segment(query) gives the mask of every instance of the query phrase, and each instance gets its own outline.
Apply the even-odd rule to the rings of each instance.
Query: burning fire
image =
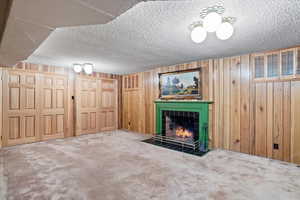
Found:
[[[187,138],[192,136],[192,132],[186,129],[181,127],[177,127],[176,130],[176,136],[183,138]]]

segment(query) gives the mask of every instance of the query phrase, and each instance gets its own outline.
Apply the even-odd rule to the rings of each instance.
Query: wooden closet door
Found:
[[[38,89],[38,76],[35,74],[15,71],[5,70],[3,76],[3,141],[3,146],[10,146],[14,145],[27,143],[34,142],[39,140],[38,131],[39,122],[38,115],[38,98],[39,98],[37,93]]]
[[[118,111],[117,102],[117,97],[118,99],[117,90],[117,82],[116,80],[108,79],[101,79],[100,82],[100,131],[107,131],[116,130],[117,128],[117,109]]]
[[[76,99],[75,97],[76,105],[76,135],[79,135],[93,133],[97,133],[99,130],[99,122],[98,124],[99,119],[98,115],[99,107],[99,102],[98,98],[99,98],[98,92],[99,94],[98,80],[93,78],[85,78],[77,77],[76,80]]]
[[[41,139],[44,140],[52,139],[63,138],[67,130],[67,81],[66,77],[62,76],[52,75],[41,75],[41,92],[39,97],[41,102],[40,118],[41,128],[40,126]]]

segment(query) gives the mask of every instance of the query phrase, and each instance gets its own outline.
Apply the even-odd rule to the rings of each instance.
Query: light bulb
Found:
[[[93,64],[87,63],[85,63],[83,68],[85,73],[88,74],[92,74],[93,70]]]
[[[191,33],[191,37],[192,41],[196,43],[200,43],[204,41],[206,38],[207,34],[206,30],[202,27],[200,26],[198,26],[194,28]]]
[[[234,30],[233,26],[228,22],[225,22],[221,24],[219,28],[218,28],[216,32],[216,36],[221,40],[226,40],[230,38],[233,34]]]
[[[80,73],[82,70],[82,66],[79,64],[73,64],[73,68],[76,73]]]
[[[204,29],[208,32],[215,32],[221,24],[222,22],[222,18],[219,14],[215,12],[212,12],[205,16],[205,17],[203,21],[203,25]]]

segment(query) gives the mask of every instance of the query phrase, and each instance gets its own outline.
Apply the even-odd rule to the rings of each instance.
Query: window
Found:
[[[126,90],[130,90],[139,89],[139,75],[137,74],[133,75],[130,75],[124,76],[123,81],[124,79],[124,89]]]
[[[263,78],[265,76],[264,73],[265,69],[264,71],[264,56],[258,56],[256,57],[255,58],[254,64],[255,66],[255,78]]]
[[[277,77],[279,74],[279,63],[278,58],[279,58],[278,54],[272,54],[267,56],[267,76],[270,77]]]
[[[285,51],[287,52],[282,52],[281,56],[282,62],[281,60],[282,68],[282,73],[280,74],[285,75],[293,75],[294,63],[294,58],[293,60],[294,55],[294,52],[292,51]]]
[[[300,49],[298,49],[297,58],[297,63],[296,74],[300,74]]]

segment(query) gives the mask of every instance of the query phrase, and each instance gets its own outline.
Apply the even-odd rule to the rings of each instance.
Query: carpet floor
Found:
[[[292,164],[229,151],[217,150],[212,151],[202,157],[187,154],[163,148],[149,144],[140,141],[150,136],[122,131],[104,133],[23,145],[0,149],[0,199],[25,200],[94,200],[146,200],[150,199],[155,200],[245,200],[249,199],[268,200],[300,200],[300,168]]]

